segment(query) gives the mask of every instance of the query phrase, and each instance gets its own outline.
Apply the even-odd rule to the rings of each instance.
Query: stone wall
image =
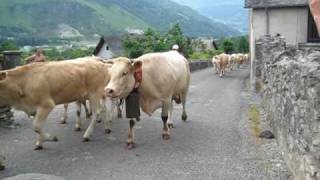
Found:
[[[203,60],[197,60],[199,61],[194,61],[189,64],[190,68],[191,73],[192,72],[203,69],[207,68],[211,66],[212,66],[212,62],[211,61]]]
[[[286,47],[284,39],[280,37],[263,37],[259,52],[261,56],[257,59],[261,64],[260,68],[261,72],[260,77],[262,84],[262,89],[261,93],[263,101],[262,104],[267,114],[267,118],[276,136],[279,146],[283,152],[288,165],[296,179],[307,180],[313,180],[320,179],[320,51],[308,49],[299,50],[293,47]]]
[[[0,105],[0,126],[6,126],[11,125],[12,121],[13,115],[9,106],[3,106],[1,107]],[[0,54],[0,70],[4,69],[3,68],[3,55]]]

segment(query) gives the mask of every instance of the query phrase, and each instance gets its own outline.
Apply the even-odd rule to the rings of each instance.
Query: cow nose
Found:
[[[108,88],[107,87],[106,92],[108,95],[112,95],[114,92],[114,90],[110,88]]]

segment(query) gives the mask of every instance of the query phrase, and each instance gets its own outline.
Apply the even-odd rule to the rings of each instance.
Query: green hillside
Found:
[[[153,0],[1,0],[0,7],[0,37],[43,37],[41,38],[56,37],[83,36],[89,38],[95,34],[112,35],[123,33],[126,28],[135,28],[144,29],[151,27],[161,31],[167,30],[175,23],[180,23],[185,33],[192,36],[227,36],[239,34],[237,31],[220,23],[214,22],[187,7],[179,5],[169,0],[163,0],[159,1]]]

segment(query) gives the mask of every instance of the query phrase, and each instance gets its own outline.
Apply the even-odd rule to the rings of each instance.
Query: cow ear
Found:
[[[142,67],[142,61],[135,61],[133,64],[133,66],[135,70],[136,71],[140,71]]]
[[[4,78],[5,80],[7,76],[7,72],[0,72],[0,81],[4,80]]]
[[[112,65],[114,64],[114,61],[110,59],[108,60],[103,60],[104,63]]]

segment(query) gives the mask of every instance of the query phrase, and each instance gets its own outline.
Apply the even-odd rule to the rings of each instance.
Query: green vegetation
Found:
[[[52,61],[63,60],[79,58],[80,57],[91,56],[94,50],[94,48],[70,48],[62,51],[55,48],[47,48],[49,49],[44,49],[44,55],[45,55],[47,60]],[[35,51],[34,49],[33,51],[32,51],[28,53],[23,53],[22,55],[22,59],[24,59],[27,57],[32,55]]]
[[[3,41],[0,45],[0,53],[4,51],[11,50],[17,50],[19,49],[15,43],[16,42],[9,40],[5,40],[7,41]]]
[[[136,58],[146,53],[155,52],[161,52],[170,50],[173,45],[175,44],[179,45],[179,51],[187,57],[192,53],[191,39],[185,36],[184,35],[179,25],[180,24],[176,24],[167,32],[163,34],[157,32],[150,28],[146,31],[144,35],[138,36],[134,36],[128,35],[124,36],[122,40],[125,56],[132,58]]]
[[[234,44],[231,39],[224,39],[221,44],[220,49],[223,49],[225,53],[230,54],[234,52]]]
[[[222,49],[227,53],[248,53],[249,51],[249,44],[248,37],[246,36],[241,36],[239,37],[226,38],[224,39],[223,40],[221,44],[220,49]]]
[[[251,131],[251,132],[255,137],[259,137],[259,135],[261,132],[261,125],[260,112],[257,106],[255,105],[251,105],[249,108],[249,112],[248,117],[249,115],[249,120]]]
[[[147,29],[144,35],[125,35],[122,40],[122,43],[124,51],[124,56],[131,58],[136,58],[144,54],[152,52],[161,52],[170,50],[173,45],[175,44],[179,45],[179,51],[186,57],[192,60],[199,60],[197,59],[207,60],[211,59],[214,55],[220,54],[224,52],[229,53],[233,53],[240,52],[244,53],[247,49],[248,45],[245,37],[228,38],[221,40],[221,44],[218,50],[209,49],[205,46],[199,38],[194,40],[184,35],[179,24],[175,24],[168,32],[164,33],[157,32],[150,28]]]
[[[38,41],[44,43],[52,43],[47,39],[52,39],[61,38],[62,31],[61,24],[69,27],[68,31],[84,38],[91,39],[94,34],[109,35],[118,35],[123,33],[126,28],[134,28],[145,29],[149,27],[156,29],[163,33],[167,31],[176,23],[179,23],[186,34],[190,36],[212,36],[217,37],[228,36],[238,34],[237,31],[223,24],[212,21],[189,8],[179,5],[168,0],[155,1],[145,0],[84,0],[23,0],[0,1],[0,41],[9,37],[14,37],[22,45],[35,45]]]

